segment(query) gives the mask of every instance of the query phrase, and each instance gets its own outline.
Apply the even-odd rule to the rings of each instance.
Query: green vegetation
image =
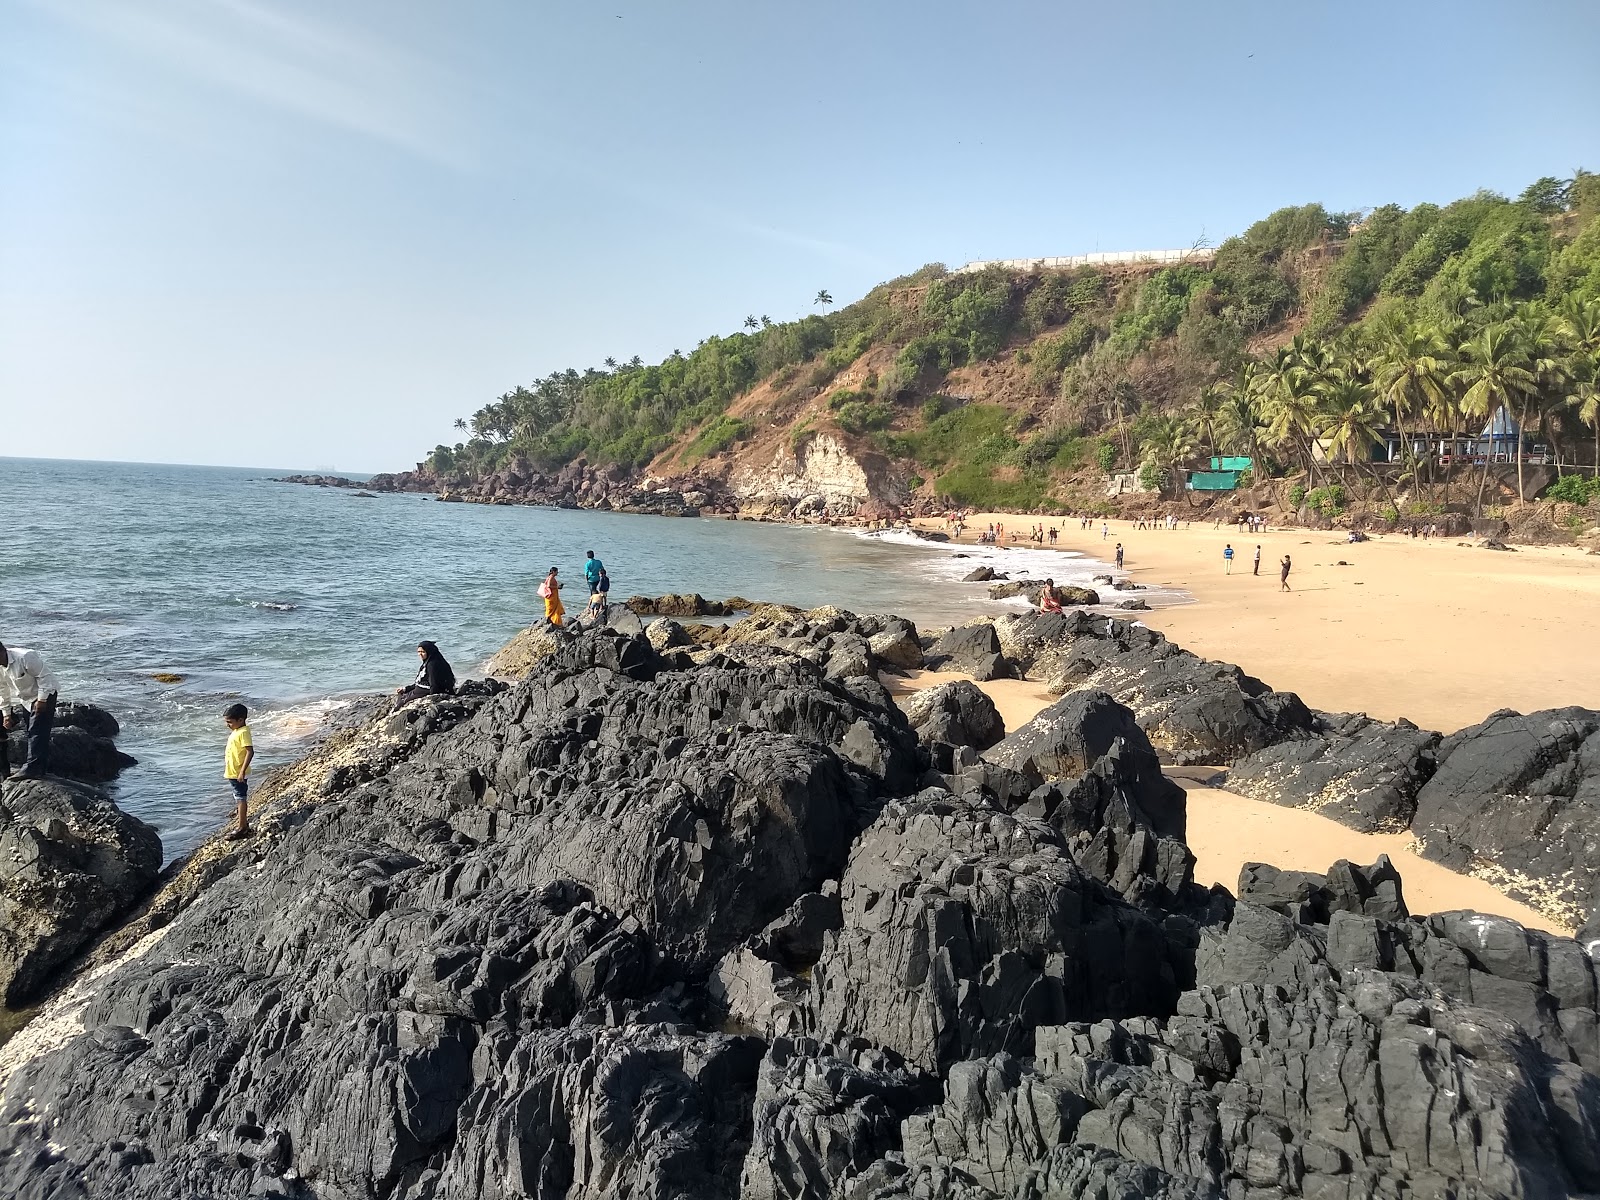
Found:
[[[1304,500],[1310,507],[1326,516],[1335,516],[1344,510],[1346,497],[1345,489],[1341,485],[1333,484],[1314,489],[1304,495]]]
[[[855,435],[887,428],[895,415],[892,405],[877,400],[869,393],[845,390],[833,394],[828,401],[828,407],[832,411],[839,426],[846,431]]]
[[[1544,495],[1549,499],[1583,505],[1589,504],[1600,498],[1600,478],[1568,475],[1559,479]]]
[[[727,448],[748,435],[749,427],[745,421],[723,415],[719,415],[706,423],[686,448],[685,457],[690,460],[696,460]]]
[[[1446,205],[1383,206],[1360,218],[1311,204],[1278,210],[1206,256],[1157,270],[978,271],[953,274],[933,264],[840,307],[822,290],[805,317],[786,322],[747,316],[741,329],[649,366],[638,360],[558,373],[502,396],[456,426],[471,436],[429,456],[438,471],[482,472],[520,458],[545,468],[579,458],[638,466],[671,448],[686,462],[728,450],[752,430],[726,413],[733,400],[763,382],[774,394],[774,411],[799,411],[818,395],[846,434],[870,439],[955,502],[1032,508],[1076,495],[1074,472],[1128,470],[1174,479],[1205,454],[1250,454],[1256,479],[1289,477],[1289,498],[1333,510],[1375,490],[1397,514],[1420,502],[1445,507],[1463,477],[1483,508],[1489,466],[1414,451],[1412,435],[1475,435],[1502,412],[1565,464],[1600,457],[1600,177],[1580,171],[1571,180],[1538,179],[1515,200],[1484,191]],[[1005,382],[996,397],[953,399],[947,373],[976,362],[998,363]],[[835,377],[871,350],[887,365],[852,390],[825,391]],[[1552,496],[1590,496],[1591,482],[1561,480]],[[1379,465],[1381,445],[1397,433],[1402,462]],[[807,415],[788,434],[796,446],[813,430]]]

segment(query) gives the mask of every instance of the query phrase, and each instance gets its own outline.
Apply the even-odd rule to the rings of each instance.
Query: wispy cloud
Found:
[[[241,0],[34,0],[33,5],[68,23],[168,69],[302,119],[381,142],[411,154],[457,168],[470,166],[470,153],[453,117],[459,85],[435,64],[367,30],[351,31],[328,22]]]

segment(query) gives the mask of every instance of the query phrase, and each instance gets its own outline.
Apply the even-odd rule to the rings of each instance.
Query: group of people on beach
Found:
[[[605,616],[609,605],[610,578],[604,564],[591,549],[586,552],[583,573],[589,589],[589,602],[579,620],[601,619]],[[559,568],[552,565],[539,586],[538,593],[544,603],[546,621],[553,627],[563,627],[566,611],[560,596],[563,584],[559,578]]]
[[[1292,567],[1291,556],[1285,552],[1280,561],[1280,591],[1291,591],[1288,581]],[[1223,555],[1225,574],[1230,574],[1236,553],[1230,542],[1224,546]],[[1256,544],[1254,551],[1252,569],[1252,576],[1259,576],[1262,556],[1262,545]]]

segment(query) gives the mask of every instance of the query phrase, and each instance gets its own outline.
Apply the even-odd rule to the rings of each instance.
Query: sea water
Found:
[[[960,581],[977,566],[1086,586],[1105,564],[1049,550],[937,545],[909,535],[734,521],[649,517],[549,508],[447,504],[419,495],[358,496],[351,491],[275,483],[286,471],[0,459],[0,642],[39,649],[63,681],[63,697],[92,701],[112,710],[124,728],[119,745],[140,760],[113,788],[119,804],[159,828],[168,856],[187,851],[227,819],[232,803],[222,779],[223,707],[236,701],[248,704],[261,767],[298,758],[328,715],[360,694],[408,683],[415,676],[417,640],[434,639],[462,677],[477,673],[495,649],[542,614],[536,587],[550,565],[561,567],[570,613],[583,608],[583,552],[593,548],[611,573],[614,599],[669,591],[903,614],[923,625],[947,625],[1025,602],[992,602],[985,585]]]

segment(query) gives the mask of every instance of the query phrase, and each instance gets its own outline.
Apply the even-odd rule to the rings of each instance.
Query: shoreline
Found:
[[[1327,532],[1291,528],[1240,536],[1233,527],[1136,530],[1131,521],[1113,520],[1106,539],[1071,520],[1057,524],[1061,540],[1052,549],[1096,556],[1123,542],[1129,579],[1187,593],[1191,602],[1154,606],[1137,618],[1198,655],[1233,664],[1277,689],[1296,692],[1310,706],[1330,712],[1363,712],[1382,720],[1404,719],[1449,734],[1506,707],[1525,712],[1568,705],[1600,708],[1600,647],[1578,632],[1600,625],[1600,560],[1578,547],[1524,547],[1498,552],[1446,538],[1430,542],[1390,536],[1352,545]],[[974,512],[966,535],[949,545],[972,544],[974,531],[992,521],[1032,522],[1039,519]],[[1283,553],[1292,555],[1291,593],[1280,593],[1275,566]],[[1220,551],[1230,542],[1239,553],[1232,575],[1225,574]],[[1250,558],[1258,541],[1262,547],[1262,575],[1250,575]],[[943,522],[920,518],[923,529]]]

